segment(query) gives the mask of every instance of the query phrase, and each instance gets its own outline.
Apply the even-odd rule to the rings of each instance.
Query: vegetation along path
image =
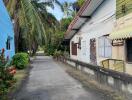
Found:
[[[29,76],[27,80],[24,84],[23,86],[17,94],[15,94],[15,96],[13,100],[106,100],[101,95],[103,94],[99,93],[95,92],[97,91],[85,90],[84,87],[79,82],[67,74],[61,65],[57,64],[51,57],[39,56],[34,60],[32,65],[33,67],[30,72]]]

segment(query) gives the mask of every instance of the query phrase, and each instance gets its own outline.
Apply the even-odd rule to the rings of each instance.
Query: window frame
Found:
[[[109,45],[108,44],[106,44],[106,41],[107,41],[107,43],[108,43],[108,41],[110,41],[110,39],[108,38],[108,36],[103,36],[98,38],[98,55],[99,55],[99,57],[103,57],[103,58],[112,58],[112,45],[111,42],[109,43]],[[107,55],[107,53],[106,52],[109,47],[111,51],[110,51],[111,52],[110,55]],[[102,45],[100,45],[100,42],[102,42]],[[102,53],[102,51],[104,52]],[[103,55],[102,55],[103,54]]]

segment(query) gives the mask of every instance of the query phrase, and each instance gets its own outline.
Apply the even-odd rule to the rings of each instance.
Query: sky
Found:
[[[58,5],[57,6],[56,4],[54,9],[48,8],[48,12],[52,13],[57,19],[57,20],[61,20],[63,16],[63,13]],[[66,1],[69,2],[75,2],[77,0],[58,0],[62,3]],[[42,0],[44,1],[46,0]]]

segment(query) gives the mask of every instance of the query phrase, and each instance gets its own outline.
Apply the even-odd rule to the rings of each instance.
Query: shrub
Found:
[[[18,53],[13,56],[13,61],[12,62],[14,66],[18,69],[22,69],[26,68],[27,64],[28,66],[29,61],[29,57],[27,53]]]
[[[58,59],[58,57],[62,56],[62,52],[60,51],[55,50],[54,55],[53,53],[53,57]]]
[[[3,98],[5,98],[9,88],[13,85],[15,81],[13,75],[14,77],[15,72],[16,72],[15,68],[13,68],[10,64],[10,60],[5,58],[4,54],[5,50],[3,48],[0,52],[0,100],[8,100]]]

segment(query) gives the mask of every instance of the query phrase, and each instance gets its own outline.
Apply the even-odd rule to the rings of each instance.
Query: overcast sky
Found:
[[[48,8],[48,11],[52,13],[54,16],[55,14],[55,16],[58,20],[62,19],[63,15],[63,14],[60,8],[58,7],[60,6],[55,5],[55,6],[54,10],[50,8]],[[75,2],[77,0],[58,0],[62,3],[66,1],[69,2]],[[41,1],[45,1],[47,0],[43,0]],[[48,1],[49,1],[50,0],[48,0]]]

